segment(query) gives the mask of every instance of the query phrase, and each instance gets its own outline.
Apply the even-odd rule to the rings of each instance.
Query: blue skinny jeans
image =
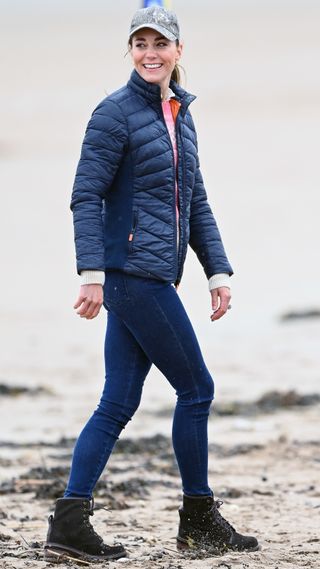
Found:
[[[64,497],[80,497],[91,498],[95,485],[104,469],[118,437],[139,406],[144,382],[153,362],[176,390],[177,400],[173,418],[172,435],[173,446],[181,477],[184,495],[211,495],[212,491],[208,485],[208,448],[207,425],[210,407],[214,394],[214,384],[204,362],[196,336],[182,303],[173,285],[157,280],[129,275],[119,271],[108,271],[104,288],[104,304],[108,311],[105,345],[105,361],[106,379],[102,395],[98,406],[80,434],[74,449],[70,476]]]

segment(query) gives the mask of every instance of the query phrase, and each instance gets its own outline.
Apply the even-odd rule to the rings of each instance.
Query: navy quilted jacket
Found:
[[[178,154],[179,220],[179,243],[177,247],[177,229],[175,195],[175,170],[173,150],[162,112],[159,86],[146,81],[134,70],[127,85],[104,99],[93,112],[86,131],[74,184],[71,206],[74,216],[75,237],[78,271],[116,269],[140,276],[158,279],[176,284],[180,282],[188,244],[195,250],[208,278],[217,273],[232,274],[215,220],[207,200],[198,161],[196,133],[188,106],[195,98],[172,81],[170,85],[181,105],[176,124]]]

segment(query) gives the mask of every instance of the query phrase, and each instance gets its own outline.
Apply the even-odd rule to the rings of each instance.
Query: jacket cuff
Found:
[[[214,289],[222,287],[226,287],[231,288],[230,277],[227,273],[220,273],[214,275],[210,277],[208,282],[210,291]]]
[[[103,286],[105,281],[105,275],[104,271],[94,270],[82,270],[80,274],[80,279],[81,285],[99,284]]]

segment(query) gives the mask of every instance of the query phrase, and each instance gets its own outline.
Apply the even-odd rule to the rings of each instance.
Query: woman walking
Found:
[[[199,166],[196,134],[189,107],[195,98],[180,87],[177,65],[182,52],[178,22],[173,12],[156,6],[139,10],[133,17],[129,37],[129,46],[134,68],[127,85],[104,99],[95,110],[87,127],[74,184],[71,207],[73,211],[78,272],[81,276],[81,288],[75,307],[82,318],[91,319],[97,316],[103,303],[108,312],[105,346],[106,381],[99,405],[81,433],[75,446],[70,476],[64,497],[57,500],[54,516],[49,517],[49,530],[45,547],[47,559],[71,557],[92,561],[118,558],[127,555],[122,545],[107,546],[88,520],[93,511],[93,491],[120,434],[139,406],[144,381],[152,364],[156,365],[176,391],[177,401],[173,419],[172,440],[182,482],[183,498],[177,540],[178,548],[198,547],[254,551],[259,546],[255,538],[239,534],[221,515],[208,480],[208,453],[207,424],[210,406],[214,395],[213,381],[205,364],[193,329],[176,290],[181,279],[188,243],[195,251],[208,279],[212,302],[212,321],[221,318],[229,308],[231,268],[226,256],[217,225],[208,202]]]

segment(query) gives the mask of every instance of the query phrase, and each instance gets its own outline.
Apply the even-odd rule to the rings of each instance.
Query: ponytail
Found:
[[[181,84],[181,76],[179,66],[176,64],[171,75],[171,79],[179,85]]]

